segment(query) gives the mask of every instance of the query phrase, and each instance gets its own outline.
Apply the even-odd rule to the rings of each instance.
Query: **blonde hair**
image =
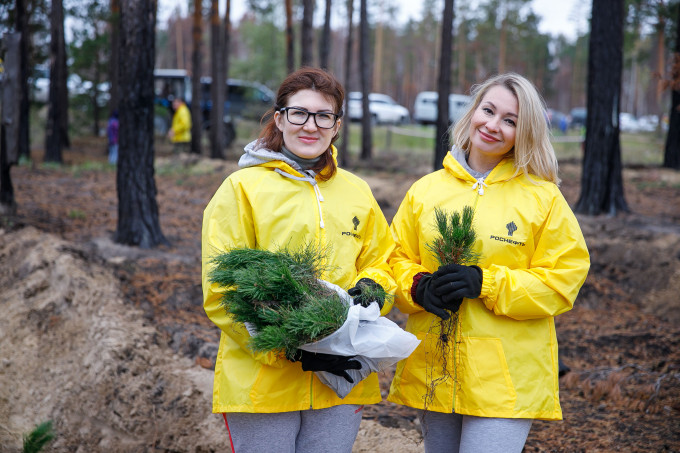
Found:
[[[551,143],[545,104],[539,93],[531,82],[522,76],[515,73],[505,73],[493,77],[480,84],[473,86],[471,90],[473,101],[464,115],[452,128],[450,132],[452,146],[457,146],[469,155],[470,149],[470,132],[471,118],[486,94],[492,87],[501,86],[512,92],[518,102],[518,114],[514,147],[507,153],[513,156],[516,173],[522,173],[528,176],[533,175],[559,185],[560,180],[558,176],[558,164],[553,147]]]

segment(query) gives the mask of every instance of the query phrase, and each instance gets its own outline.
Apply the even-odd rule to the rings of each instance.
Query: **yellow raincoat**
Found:
[[[182,103],[178,108],[174,115],[173,115],[171,127],[174,133],[172,137],[172,143],[185,143],[191,141],[191,127],[192,125],[191,114],[186,104]]]
[[[303,372],[299,362],[291,362],[276,353],[253,353],[247,346],[249,335],[243,324],[234,321],[220,304],[220,288],[208,281],[209,261],[214,254],[235,247],[274,249],[284,246],[295,248],[311,241],[332,247],[327,258],[331,270],[321,278],[346,289],[351,287],[360,279],[366,277],[377,281],[390,295],[395,293],[395,284],[387,261],[394,246],[388,225],[367,184],[359,178],[341,169],[328,181],[314,180],[280,159],[285,159],[282,154],[256,148],[255,141],[246,147],[246,151],[239,164],[244,168],[230,175],[216,192],[204,212],[202,235],[202,277],[205,312],[222,331],[215,369],[213,412],[249,412],[266,413],[325,408],[341,404],[372,404],[382,401],[377,375],[373,373],[358,385],[342,400],[311,372]],[[388,298],[382,310],[384,316],[391,308],[394,298]]]
[[[421,179],[410,188],[391,225],[397,244],[390,261],[397,283],[397,307],[409,316],[406,329],[423,341],[410,357],[399,362],[388,398],[391,402],[433,411],[486,417],[557,419],[562,417],[558,392],[558,348],[553,317],[570,310],[590,268],[589,255],[577,220],[555,184],[540,180],[536,184],[522,174],[515,175],[512,158],[506,158],[493,169],[481,185],[448,153],[444,161],[444,168]],[[442,375],[442,357],[434,351],[438,332],[430,329],[439,319],[414,302],[410,293],[414,274],[437,271],[438,264],[426,246],[436,235],[434,224],[434,207],[440,207],[449,212],[461,211],[466,204],[475,208],[474,226],[478,235],[474,249],[482,255],[477,264],[483,271],[483,284],[480,297],[473,300],[463,299],[453,345],[447,361],[449,379],[435,386],[434,398],[426,405],[424,399],[432,379]]]

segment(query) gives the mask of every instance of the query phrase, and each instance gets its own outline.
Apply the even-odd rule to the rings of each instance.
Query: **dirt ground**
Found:
[[[106,167],[102,142],[77,142],[65,155],[66,167],[22,166],[11,169],[18,212],[0,227],[0,453],[21,451],[21,436],[43,420],[54,420],[56,437],[47,452],[226,452],[227,438],[221,417],[211,413],[212,369],[220,333],[202,311],[200,279],[200,229],[203,209],[223,179],[236,168],[235,155],[219,161],[158,151],[156,178],[161,227],[170,245],[147,251],[113,243],[117,214],[115,170]],[[658,168],[625,168],[626,199],[632,212],[614,217],[578,217],[591,253],[592,269],[573,310],[556,318],[561,359],[572,369],[559,381],[564,420],[559,422],[535,421],[524,451],[529,452],[680,452],[680,173]],[[354,452],[423,452],[423,448],[414,410],[385,402],[367,407]],[[348,167],[368,180],[389,221],[410,184],[428,171],[430,157],[382,154],[363,169]],[[578,199],[580,162],[565,162],[561,164],[562,190],[571,204]],[[393,370],[381,373],[382,390],[386,393]],[[404,316],[395,309],[389,317],[403,323]]]

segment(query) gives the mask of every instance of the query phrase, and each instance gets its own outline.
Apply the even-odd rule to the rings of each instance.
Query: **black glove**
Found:
[[[300,361],[302,366],[303,371],[325,371],[344,378],[351,383],[355,383],[346,371],[352,369],[357,370],[361,369],[361,363],[356,360],[352,360],[352,357],[310,352],[303,350],[299,350],[292,361]]]
[[[433,275],[434,283],[434,293],[442,298],[445,303],[464,298],[473,299],[478,298],[481,292],[483,276],[482,271],[478,266],[468,266],[456,264],[450,264],[445,266],[441,266]]]
[[[351,288],[347,291],[349,295],[353,297],[353,301],[354,305],[360,304],[364,307],[368,307],[372,301],[376,301],[378,303],[380,310],[383,307],[385,299],[385,292],[381,286],[370,278],[362,278],[357,282],[355,286]],[[365,294],[365,289],[381,290],[369,298],[369,295]],[[376,291],[372,291],[370,292],[376,293]]]
[[[433,285],[434,283],[433,274],[426,273],[421,275],[414,292],[412,290],[412,296],[414,296],[414,301],[423,307],[425,310],[438,316],[444,320],[447,320],[451,315],[447,309],[452,309],[453,307],[443,301],[441,297],[435,294]]]

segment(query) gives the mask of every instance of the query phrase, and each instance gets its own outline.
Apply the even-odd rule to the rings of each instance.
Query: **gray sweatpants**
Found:
[[[266,453],[270,452],[291,453],[351,453],[354,442],[358,433],[363,411],[363,405],[339,405],[330,408],[276,413],[226,413],[225,418],[233,453]]]
[[[488,418],[419,410],[418,414],[424,439],[425,453],[476,453],[480,452],[489,453],[521,453],[532,425],[533,419]]]

